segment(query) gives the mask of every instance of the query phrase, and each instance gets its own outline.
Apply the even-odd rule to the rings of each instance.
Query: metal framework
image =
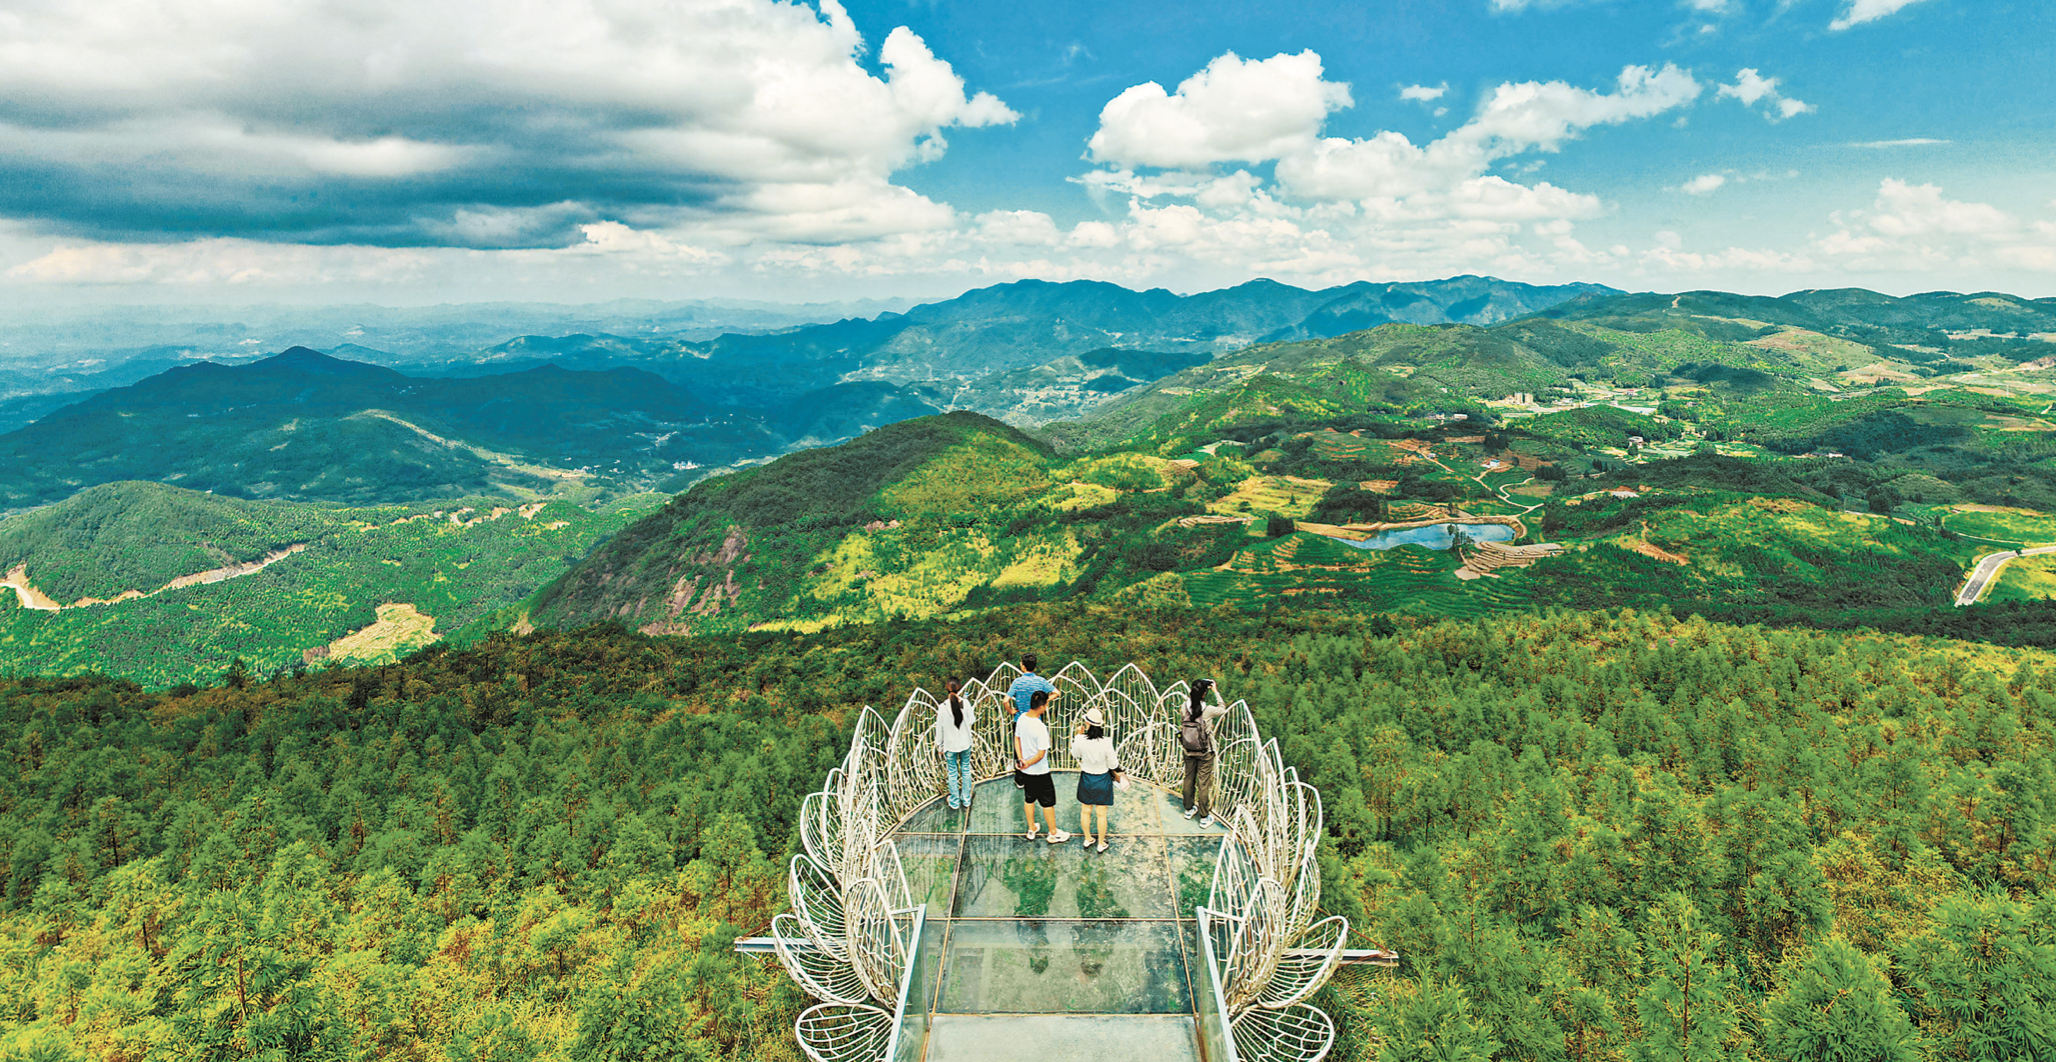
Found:
[[[861,712],[846,757],[800,808],[801,847],[788,869],[792,912],[774,920],[774,953],[799,985],[822,1003],[804,1012],[795,1026],[799,1042],[813,1062],[882,1062],[892,1043],[894,1019],[913,947],[914,905],[891,832],[943,789],[943,770],[935,741],[936,697],[917,688],[890,724],[868,706]],[[1320,795],[1282,763],[1275,740],[1264,741],[1246,704],[1237,700],[1214,724],[1217,811],[1227,826],[1207,903],[1197,911],[1200,928],[1211,939],[1227,1023],[1238,1057],[1247,1062],[1319,1062],[1333,1046],[1335,1031],[1329,1016],[1305,1002],[1342,962],[1349,926],[1341,916],[1316,920],[1320,888],[1316,851],[1323,828]],[[1190,697],[1184,681],[1160,688],[1133,663],[1103,681],[1074,661],[1049,679],[1060,690],[1047,719],[1052,733],[1065,733],[1085,710],[1100,709],[1129,774],[1169,789],[1182,784],[1183,754],[1177,743],[1177,722]],[[975,710],[973,769],[979,781],[1011,773],[1013,710],[1005,692],[1021,671],[1005,664],[959,691]],[[1076,769],[1067,744],[1052,749],[1054,769]]]

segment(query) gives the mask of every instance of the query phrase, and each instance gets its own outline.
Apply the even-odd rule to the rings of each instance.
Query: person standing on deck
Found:
[[[975,710],[959,696],[960,684],[956,678],[946,680],[947,698],[938,705],[935,731],[938,749],[942,757],[947,781],[947,802],[952,810],[970,808],[973,784],[971,764],[973,727],[976,721]]]
[[[1032,841],[1037,835],[1035,808],[1040,805],[1049,828],[1048,843],[1060,844],[1070,839],[1070,835],[1056,826],[1054,781],[1050,774],[1052,745],[1049,731],[1043,720],[1051,695],[1037,690],[1031,697],[1029,711],[1018,718],[1015,730],[1017,780],[1022,788],[1028,827],[1026,837]]]
[[[1113,740],[1106,728],[1103,714],[1097,706],[1087,710],[1076,726],[1070,748],[1081,772],[1077,788],[1077,798],[1081,812],[1081,830],[1085,846],[1104,854],[1108,847],[1108,819],[1116,782],[1123,780]],[[1098,838],[1094,839],[1092,823],[1096,812],[1098,823]]]
[[[1198,815],[1202,827],[1211,827],[1216,754],[1211,729],[1212,721],[1227,713],[1225,704],[1204,704],[1205,694],[1215,686],[1211,679],[1195,679],[1190,686],[1190,701],[1180,721],[1178,740],[1184,755],[1184,774],[1181,797],[1185,817],[1190,819]]]
[[[1024,673],[1011,683],[1007,692],[1014,705],[1016,723],[1030,708],[1030,699],[1037,690],[1046,693],[1052,698],[1058,695],[1057,689],[1046,679],[1036,674],[1038,659],[1034,653],[1022,655],[1021,664]]]

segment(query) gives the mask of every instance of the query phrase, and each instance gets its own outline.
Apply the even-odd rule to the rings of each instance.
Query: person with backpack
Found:
[[[960,695],[960,682],[953,677],[945,682],[947,698],[938,705],[935,730],[938,749],[942,757],[947,784],[947,803],[952,810],[967,809],[971,806],[973,786],[971,760],[973,743],[972,734],[976,720],[975,711]]]
[[[1035,654],[1029,653],[1021,657],[1022,674],[1010,684],[1007,693],[1014,706],[1014,719],[1016,723],[1030,710],[1030,701],[1035,692],[1042,692],[1053,698],[1058,695],[1057,689],[1046,679],[1036,674],[1038,659]]]
[[[1191,819],[1198,815],[1201,827],[1213,826],[1212,811],[1216,752],[1211,731],[1211,722],[1227,713],[1227,707],[1219,703],[1208,705],[1204,703],[1205,694],[1215,686],[1213,680],[1202,678],[1191,681],[1189,693],[1190,702],[1181,716],[1178,741],[1184,756],[1184,774],[1181,797],[1185,818]]]
[[[1049,828],[1048,843],[1060,844],[1070,839],[1070,835],[1058,829],[1055,814],[1055,787],[1050,773],[1052,749],[1049,731],[1043,720],[1051,694],[1037,690],[1031,695],[1030,708],[1016,723],[1015,736],[1017,782],[1023,791],[1028,828],[1026,836],[1031,842],[1037,835],[1035,808],[1040,805]]]
[[[1108,818],[1116,781],[1125,784],[1113,740],[1107,731],[1103,714],[1098,707],[1090,707],[1078,723],[1071,740],[1071,752],[1081,771],[1076,794],[1081,810],[1081,830],[1085,847],[1104,854],[1109,846]],[[1098,819],[1098,836],[1095,841],[1092,825],[1095,811]]]

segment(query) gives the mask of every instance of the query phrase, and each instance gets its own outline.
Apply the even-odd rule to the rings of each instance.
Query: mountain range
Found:
[[[591,334],[515,340],[502,360],[410,372],[299,347],[249,364],[190,364],[93,395],[0,438],[0,507],[42,510],[0,521],[0,639],[17,658],[181,681],[242,656],[264,669],[396,652],[437,638],[614,621],[657,634],[796,629],[968,612],[1022,601],[1119,599],[1204,607],[1301,598],[1458,617],[1554,605],[1659,605],[1761,618],[1929,624],[1978,547],[1963,542],[2056,542],[2056,445],[2056,302],[1997,294],[1801,292],[1775,299],[1705,291],[1664,295],[1533,289],[1460,277],[1433,285],[1313,293],[1262,283],[1191,298],[1088,284],[1003,284],[933,308],[668,348]],[[1570,552],[1502,570],[1445,552],[1361,552],[1333,540],[1341,524],[1418,523],[1461,511],[1464,520],[1512,520],[1523,546],[1547,536]],[[1405,322],[1324,335],[1374,316],[1488,317],[1561,296],[1547,307],[1493,323]],[[1992,591],[1999,600],[2038,600],[2037,570],[2022,563]],[[756,382],[735,382],[759,354]]]
[[[1261,337],[1321,335],[1374,320],[1493,320],[1607,290],[1591,285],[1536,287],[1474,276],[1416,284],[1357,284],[1315,292],[1265,280],[1191,296],[1091,282],[1003,284],[899,313],[706,339],[601,335],[518,336],[471,355],[416,362],[351,342],[322,353],[301,346],[255,362],[180,364],[127,384],[119,369],[59,376],[72,394],[16,396],[15,415],[31,421],[0,438],[0,511],[51,503],[98,482],[152,480],[239,496],[372,504],[495,492],[525,498],[590,488],[608,492],[679,488],[706,470],[847,439],[879,425],[956,408],[973,408],[1024,426],[1081,414],[1121,393]]]

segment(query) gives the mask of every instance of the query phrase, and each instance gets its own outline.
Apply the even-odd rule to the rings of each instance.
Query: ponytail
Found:
[[[954,678],[946,679],[945,686],[948,692],[948,700],[955,726],[960,730],[964,724],[963,703],[959,692],[960,684],[958,680]]]

